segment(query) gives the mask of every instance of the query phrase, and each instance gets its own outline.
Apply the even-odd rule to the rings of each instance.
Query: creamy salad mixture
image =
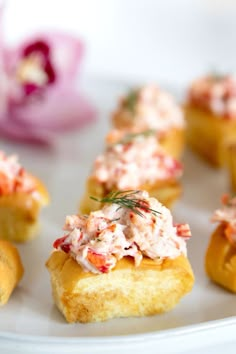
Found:
[[[137,137],[126,141],[124,140],[110,145],[109,144],[104,153],[98,156],[95,162],[92,174],[99,182],[104,184],[108,190],[115,189],[121,190],[136,189],[145,184],[153,184],[159,180],[174,179],[179,178],[182,174],[182,167],[181,163],[172,157],[166,154],[158,144],[156,138],[153,136],[146,137],[142,135],[138,135]]]
[[[147,85],[135,90],[131,91],[126,97],[122,98],[117,110],[114,114],[118,120],[120,115],[130,126],[135,126],[135,128],[139,130],[150,129],[154,129],[160,132],[165,132],[173,127],[182,128],[185,126],[185,122],[182,110],[171,95],[164,91],[154,85]]]
[[[128,256],[134,259],[135,266],[139,266],[144,256],[154,260],[161,261],[167,258],[173,259],[181,255],[186,255],[186,241],[191,235],[190,229],[188,224],[174,224],[171,212],[154,198],[149,197],[148,193],[143,191],[128,191],[126,192],[118,192],[111,194],[117,197],[110,197],[111,204],[107,204],[99,211],[91,212],[88,216],[82,215],[75,215],[67,216],[64,228],[66,234],[54,242],[54,248],[65,252],[72,256],[85,271],[89,271],[95,273],[106,273],[115,267],[117,262],[124,257]]]
[[[231,198],[227,195],[223,195],[222,200],[222,204],[223,204],[222,208],[215,210],[212,217],[212,221],[214,222],[218,222],[225,223],[226,226],[225,231],[225,235],[229,241],[231,243],[235,245],[236,247],[236,197],[229,199]]]
[[[35,189],[36,188],[35,183],[31,177],[19,163],[17,156],[13,155],[7,157],[4,152],[0,151],[0,195],[9,195],[18,192],[22,192],[35,194],[35,197],[37,197],[37,193]]]
[[[200,78],[194,81],[190,87],[187,100],[189,103],[201,108],[209,111],[221,118],[236,119],[236,77],[228,75],[229,76],[223,76],[209,75]]]

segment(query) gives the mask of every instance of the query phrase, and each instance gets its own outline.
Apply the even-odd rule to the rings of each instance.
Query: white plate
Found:
[[[104,137],[109,128],[108,114],[114,106],[118,96],[124,89],[123,85],[93,81],[85,87],[100,109],[99,121],[83,130],[80,134],[75,133],[62,139],[56,150],[49,151],[4,142],[1,147],[8,153],[18,152],[21,162],[32,172],[44,180],[49,190],[52,201],[50,206],[43,211],[41,219],[42,227],[39,237],[30,243],[19,246],[25,269],[25,276],[19,287],[14,292],[8,304],[0,309],[0,352],[13,353],[13,350],[20,353],[44,352],[42,353],[64,352],[69,353],[114,352],[126,349],[137,353],[158,347],[161,352],[175,352],[176,348],[186,350],[209,344],[210,342],[218,343],[223,340],[233,340],[236,328],[236,300],[235,296],[211,283],[204,274],[204,256],[210,234],[214,227],[209,221],[212,211],[219,205],[220,195],[228,189],[228,181],[225,173],[211,169],[189,153],[185,156],[184,195],[176,205],[174,211],[175,220],[190,223],[193,236],[188,245],[190,259],[196,278],[194,289],[174,310],[164,315],[142,318],[117,319],[103,323],[91,324],[67,324],[64,319],[53,304],[48,274],[44,264],[50,253],[53,240],[61,235],[65,216],[75,212],[83,191],[86,178],[97,153],[102,150]]]

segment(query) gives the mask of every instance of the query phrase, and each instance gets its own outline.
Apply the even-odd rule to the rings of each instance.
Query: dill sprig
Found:
[[[121,140],[117,141],[114,145],[119,144],[125,144],[130,142],[136,138],[139,137],[148,137],[157,133],[156,132],[154,129],[149,129],[144,131],[136,133],[127,133]]]
[[[220,81],[224,79],[228,76],[229,76],[229,74],[220,72],[216,70],[212,69],[214,70],[211,70],[209,74],[210,78],[214,80],[215,81]]]
[[[141,191],[136,190],[136,191],[132,190],[128,190],[126,191],[113,191],[111,192],[106,196],[104,198],[98,199],[92,196],[90,196],[91,199],[102,203],[111,203],[118,204],[119,206],[117,210],[118,210],[122,207],[124,207],[131,210],[136,214],[142,217],[144,217],[143,213],[140,210],[140,209],[146,212],[150,212],[154,215],[160,214],[161,213],[151,208],[147,205],[146,201],[135,196]]]
[[[131,90],[125,99],[124,104],[127,109],[133,113],[135,112],[135,107],[138,97],[138,90]]]

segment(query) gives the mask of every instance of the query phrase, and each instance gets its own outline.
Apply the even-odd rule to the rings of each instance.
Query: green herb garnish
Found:
[[[125,99],[124,103],[125,107],[126,108],[133,113],[135,113],[135,107],[138,97],[138,90],[131,90],[130,92]]]
[[[147,137],[156,134],[156,131],[153,129],[149,129],[138,133],[129,133],[124,136],[121,140],[117,141],[114,145],[119,144],[125,144],[130,142],[134,139],[138,137]]]
[[[144,217],[143,213],[140,210],[140,209],[146,212],[150,212],[154,215],[160,214],[160,212],[150,208],[145,200],[136,197],[136,196],[140,191],[129,190],[127,191],[113,191],[109,193],[106,197],[99,199],[96,198],[92,196],[90,196],[91,199],[101,203],[111,203],[118,204],[119,206],[117,210],[119,210],[119,208],[124,207],[131,210],[136,214],[142,217]]]
[[[230,75],[226,73],[220,73],[220,72],[216,70],[212,70],[212,72],[211,70],[209,74],[210,78],[214,81],[220,81],[224,79],[228,76]]]

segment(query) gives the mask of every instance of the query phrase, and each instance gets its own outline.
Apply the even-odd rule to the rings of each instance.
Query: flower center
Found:
[[[34,84],[41,87],[42,86],[46,85],[48,81],[48,77],[46,72],[43,70],[42,61],[41,57],[40,57],[39,53],[32,53],[32,54],[22,60],[19,65],[17,69],[16,75],[19,82],[24,85],[25,84],[29,83]]]
[[[39,40],[29,44],[29,45],[24,48],[20,62],[16,71],[16,76],[18,81],[22,85],[26,95],[29,95],[44,88],[48,85],[53,83],[56,78],[56,74],[53,66],[51,60],[50,51],[50,47],[43,41]]]

